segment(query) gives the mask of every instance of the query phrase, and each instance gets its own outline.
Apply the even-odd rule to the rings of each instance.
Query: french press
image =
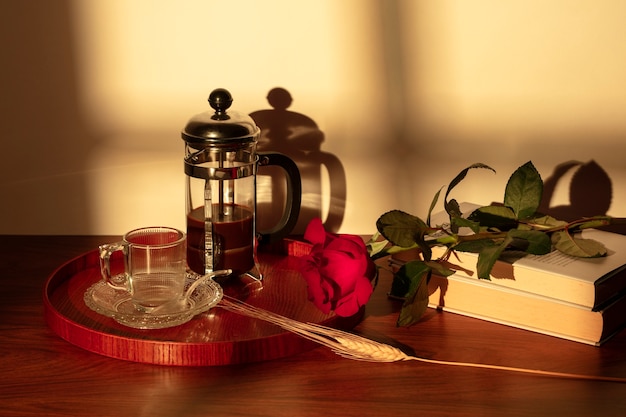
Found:
[[[234,100],[226,89],[214,89],[207,100],[214,111],[206,111],[191,118],[181,133],[185,144],[184,166],[186,179],[187,262],[190,269],[199,274],[205,274],[215,270],[232,269],[232,276],[248,275],[256,279],[261,279],[256,254],[258,245],[278,240],[288,234],[297,222],[301,200],[301,182],[299,170],[294,162],[283,154],[276,152],[256,152],[260,130],[248,115],[228,110]],[[284,211],[280,221],[268,231],[257,232],[256,227],[256,176],[258,165],[276,165],[284,169],[287,189]]]

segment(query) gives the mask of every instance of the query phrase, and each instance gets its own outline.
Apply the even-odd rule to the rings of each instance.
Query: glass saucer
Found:
[[[94,311],[105,316],[110,317],[122,325],[138,329],[157,329],[171,327],[186,323],[195,316],[208,310],[218,304],[223,295],[223,289],[212,279],[208,278],[197,287],[184,303],[181,297],[181,302],[173,304],[174,308],[167,308],[159,309],[150,313],[138,308],[134,305],[128,292],[112,288],[103,280],[96,283],[87,289],[84,295],[85,304]],[[188,272],[185,288],[185,292],[201,276],[192,272]]]

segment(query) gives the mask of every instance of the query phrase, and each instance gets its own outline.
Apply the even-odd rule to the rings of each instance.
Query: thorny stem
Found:
[[[611,225],[620,224],[626,224],[626,218],[616,218],[609,216],[598,216],[596,217],[582,218],[556,226],[545,225],[528,221],[518,221],[518,223],[526,225],[532,229],[546,233],[551,233],[559,231],[569,231],[578,228],[582,229],[587,228],[594,228]],[[448,234],[441,238],[435,240],[436,244],[440,244],[447,245],[452,244],[452,246],[462,242],[473,241],[485,239],[502,239],[506,237],[506,232],[499,232],[481,232],[470,235],[464,235]]]
[[[620,218],[608,216],[598,216],[594,217],[585,217],[556,226],[545,225],[528,221],[518,220],[518,223],[526,225],[532,229],[546,233],[552,233],[560,231],[569,231],[577,229],[594,228],[610,225],[626,225],[626,218]],[[450,233],[444,227],[429,228],[434,231],[444,232],[445,235],[433,240],[426,242],[431,246],[442,245],[448,247],[445,259],[457,244],[464,242],[482,240],[485,239],[505,239],[507,232],[498,231],[490,232],[480,232],[469,235],[461,235]],[[408,250],[414,249],[419,246],[415,244],[409,247],[392,246],[378,253],[375,258],[379,258]]]

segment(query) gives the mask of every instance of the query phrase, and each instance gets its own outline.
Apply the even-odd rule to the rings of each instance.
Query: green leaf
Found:
[[[408,250],[414,249],[418,247],[415,243],[414,245],[407,247],[402,247],[395,245],[392,246],[386,249],[386,254],[391,255],[398,253],[404,252]]]
[[[490,274],[493,267],[500,256],[512,240],[512,238],[507,233],[507,237],[503,239],[499,245],[486,246],[479,254],[477,264],[477,275],[479,279],[490,280]]]
[[[458,202],[454,199],[448,201],[448,197],[450,193],[466,176],[470,169],[474,169],[479,168],[492,170],[495,174],[495,170],[487,165],[482,163],[475,163],[462,170],[449,184],[444,197],[444,208],[448,214],[451,221],[450,228],[453,233],[458,233],[458,227],[454,219],[462,216]]]
[[[420,261],[410,261],[401,267],[396,275],[399,281],[403,283],[407,290],[404,296],[405,300],[397,321],[397,326],[409,326],[417,322],[422,317],[428,306],[428,292],[427,277],[431,270],[429,266],[424,262]]]
[[[374,260],[380,257],[386,256],[387,252],[386,249],[389,243],[387,240],[379,240],[380,234],[381,233],[377,232],[365,243],[369,256]]]
[[[478,233],[480,230],[480,223],[466,219],[462,217],[456,217],[452,219],[451,218],[451,223],[455,225],[457,229],[461,227],[467,227],[475,233]]]
[[[552,236],[552,242],[557,250],[568,255],[578,257],[587,258],[602,257],[607,255],[607,248],[601,243],[592,239],[585,239],[572,236],[566,231],[560,231],[554,233]]]
[[[420,243],[424,235],[433,231],[424,221],[417,217],[399,210],[393,210],[384,214],[377,220],[376,225],[378,231],[389,241],[396,246],[407,247]]]
[[[440,195],[441,189],[437,191],[437,192],[434,196],[432,201],[431,202],[428,212],[426,224],[427,223],[430,227],[431,223],[431,215],[434,208],[435,207]]]
[[[397,321],[397,326],[409,326],[419,321],[427,309],[429,300],[428,287],[426,278],[422,280],[412,301],[407,300],[403,305]]]
[[[402,269],[404,265],[400,270],[394,274],[391,286],[389,293],[389,296],[394,298],[405,299],[409,291],[410,284],[410,280],[407,276],[405,271]]]
[[[406,299],[416,287],[423,274],[430,271],[430,267],[424,262],[420,260],[407,261],[395,274],[394,273],[390,294],[391,297]]]
[[[530,254],[541,255],[549,253],[552,249],[551,239],[546,233],[534,230],[525,230],[513,229],[508,232],[508,234],[512,239],[511,246],[513,246],[517,249],[522,250]]]
[[[459,203],[454,199],[450,199],[452,200],[444,202],[444,207],[446,211],[450,218],[451,219],[462,216],[462,212],[461,212]]]
[[[481,207],[473,211],[468,217],[469,220],[479,223],[483,227],[495,228],[499,230],[506,230],[517,226],[517,221],[515,213],[513,212],[511,208],[503,206],[484,206],[486,207]]]
[[[450,231],[453,233],[458,233],[458,228],[457,223],[454,221],[462,216],[459,204],[454,198],[452,200],[444,202],[445,209],[449,216],[450,220]]]
[[[543,182],[540,175],[534,166],[531,160],[517,169],[511,176],[506,186],[504,198],[504,205],[512,208],[518,220],[519,219],[524,219],[534,215],[541,201],[543,190]]]
[[[544,215],[533,219],[527,225],[522,223],[517,227],[520,229],[526,229],[528,230],[533,228],[543,230],[554,229],[562,227],[568,224],[567,222],[560,220],[548,215]]]
[[[609,216],[596,216],[587,219],[583,222],[576,224],[579,229],[593,228],[597,228],[605,226],[612,224],[612,218]]]
[[[481,163],[475,163],[464,169],[451,181],[448,187],[444,197],[444,204],[447,205],[447,199],[449,194],[452,190],[454,188],[465,178],[469,170],[479,168],[492,170],[495,174],[496,171],[492,168],[485,164]]]
[[[485,248],[499,246],[493,239],[481,239],[477,240],[473,240],[463,241],[455,245],[453,249],[457,251],[464,252],[478,253],[482,252]]]

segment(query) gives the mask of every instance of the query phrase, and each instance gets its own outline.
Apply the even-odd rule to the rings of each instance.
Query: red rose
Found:
[[[347,317],[354,315],[369,299],[373,291],[371,280],[374,276],[376,271],[376,266],[370,258],[366,246],[359,236],[341,234],[337,235],[326,232],[320,219],[313,219],[309,224],[305,232],[304,239],[313,245],[310,254],[302,257],[303,263],[303,275],[308,285],[308,297],[322,312],[327,313],[334,311],[338,316]]]

